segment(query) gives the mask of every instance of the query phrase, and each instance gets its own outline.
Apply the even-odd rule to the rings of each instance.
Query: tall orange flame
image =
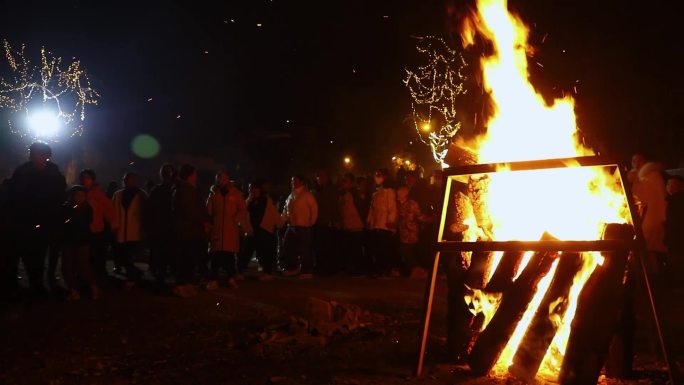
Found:
[[[529,81],[527,53],[531,51],[528,41],[528,29],[520,19],[508,11],[506,0],[477,0],[477,8],[464,23],[463,40],[465,46],[472,45],[476,34],[491,42],[493,54],[482,59],[483,81],[485,89],[492,99],[494,110],[486,122],[487,133],[476,140],[474,146],[480,163],[492,163],[539,159],[568,158],[595,154],[579,142],[574,109],[574,100],[568,96],[548,104]],[[545,231],[561,240],[594,240],[599,238],[606,223],[625,223],[628,217],[624,195],[618,189],[614,177],[602,169],[580,167],[576,164],[570,164],[563,169],[520,171],[501,170],[490,175],[489,187],[483,197],[488,211],[488,231],[494,241],[521,240],[538,241]],[[584,285],[601,260],[601,255],[593,253],[583,253],[584,265],[575,278],[567,300],[568,308],[563,317],[549,313],[559,329],[544,359],[539,374],[548,377],[556,376],[564,354],[579,295]],[[496,365],[496,372],[507,369],[535,313],[550,310],[538,308],[550,284],[557,265],[557,260],[551,270],[540,282],[533,299]],[[519,268],[517,275],[524,269],[524,265]]]

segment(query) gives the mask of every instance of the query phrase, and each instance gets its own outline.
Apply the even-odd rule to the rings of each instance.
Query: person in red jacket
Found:
[[[91,235],[90,250],[90,256],[93,270],[97,281],[99,285],[104,285],[107,275],[106,264],[108,235],[107,230],[116,230],[117,224],[115,212],[113,204],[100,185],[97,181],[95,171],[91,169],[85,169],[80,172],[79,179],[81,184],[87,191],[87,200],[88,204],[92,210],[92,220],[90,224]]]
[[[238,288],[234,277],[236,273],[236,255],[240,250],[240,237],[243,232],[251,233],[247,217],[246,202],[240,191],[231,184],[229,176],[226,172],[221,171],[216,174],[215,185],[211,187],[210,193],[206,203],[207,212],[211,220],[211,230],[209,247],[211,268],[209,272],[209,280],[206,290],[214,290],[218,288],[219,269],[223,268],[228,276],[228,286]]]

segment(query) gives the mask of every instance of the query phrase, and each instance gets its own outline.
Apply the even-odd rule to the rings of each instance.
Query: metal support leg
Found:
[[[436,252],[434,257],[433,266],[430,272],[426,283],[424,315],[422,325],[422,333],[420,342],[418,362],[415,374],[419,378],[422,374],[422,372],[430,322],[431,313],[433,304],[436,281],[438,275],[438,271],[440,256],[440,252]]]
[[[675,384],[672,367],[666,347],[654,298],[644,259],[644,253],[642,252],[636,254],[639,259],[641,268],[651,307],[653,317],[655,324],[661,350],[667,368],[670,384]]]

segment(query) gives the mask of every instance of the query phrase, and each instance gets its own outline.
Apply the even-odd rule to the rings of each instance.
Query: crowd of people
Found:
[[[398,176],[397,183],[390,183],[388,170],[378,169],[371,180],[346,173],[335,185],[326,171],[318,171],[310,187],[302,174],[291,177],[291,193],[283,200],[270,196],[271,184],[263,181],[251,181],[244,192],[235,186],[227,172],[219,170],[209,192],[198,191],[198,171],[191,165],[162,164],[159,173],[159,182],[140,188],[140,176],[132,171],[124,174],[121,189],[111,184],[104,190],[93,169],[83,169],[76,185],[68,187],[57,165],[50,161],[51,147],[38,141],[29,147],[29,161],[19,166],[11,177],[3,181],[0,198],[3,254],[0,266],[2,293],[13,296],[20,292],[18,274],[25,272],[31,293],[65,290],[67,300],[79,300],[83,295],[97,300],[116,275],[122,287],[130,288],[150,280],[181,297],[192,297],[198,289],[215,290],[220,286],[237,287],[239,279],[244,277],[254,256],[259,266],[255,278],[267,281],[279,276],[307,279],[315,275],[343,274],[381,278],[405,277],[424,278],[435,235],[442,198],[442,175],[436,175],[430,185],[415,172],[407,172]],[[144,255],[149,267],[141,270],[140,257]],[[60,260],[63,283],[58,282]]]
[[[215,290],[220,286],[237,287],[239,279],[245,276],[254,257],[258,263],[256,278],[268,281],[278,276],[307,279],[315,275],[343,274],[381,278],[405,277],[424,278],[431,257],[442,204],[443,174],[436,170],[429,184],[414,172],[399,173],[396,183],[390,183],[387,169],[378,169],[371,180],[345,173],[336,185],[325,171],[318,171],[310,187],[303,175],[292,176],[290,194],[281,200],[271,196],[271,184],[263,181],[251,181],[242,192],[225,171],[216,171],[214,183],[207,193],[198,190],[198,171],[191,165],[162,164],[158,182],[140,188],[140,176],[132,171],[124,174],[121,188],[111,184],[103,190],[94,170],[84,169],[79,173],[78,184],[68,187],[57,165],[50,161],[51,149],[47,144],[36,142],[29,147],[29,161],[16,168],[12,177],[3,181],[0,191],[0,221],[3,251],[0,261],[0,280],[3,296],[15,296],[20,292],[18,274],[24,272],[32,293],[58,292],[66,288],[67,299],[78,300],[86,292],[91,299],[102,297],[102,288],[116,276],[123,287],[130,288],[146,280],[171,289],[179,297],[192,297],[198,289]],[[635,154],[628,176],[635,199],[642,209],[641,221],[651,269],[655,273],[682,271],[684,252],[684,180],[681,176],[666,175],[660,165]],[[138,263],[144,254],[148,268]],[[61,276],[56,270],[61,263]]]

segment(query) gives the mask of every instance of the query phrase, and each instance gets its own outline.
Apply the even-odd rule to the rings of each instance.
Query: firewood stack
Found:
[[[467,362],[475,375],[487,375],[494,367],[536,292],[538,284],[550,271],[555,261],[557,265],[548,288],[513,357],[513,364],[507,369],[511,375],[525,381],[533,381],[566,313],[571,289],[585,262],[581,253],[557,251],[535,252],[522,271],[518,272],[522,263],[524,251],[506,251],[490,279],[486,280],[486,273],[491,266],[493,252],[461,252],[461,269],[457,279],[449,279],[450,295],[463,292],[458,286],[463,285],[487,293],[500,293],[501,301],[489,324],[482,330],[482,319],[469,314],[461,305],[456,309],[453,301],[449,301],[449,323],[461,325],[470,325],[469,336],[471,340],[467,354]],[[610,361],[611,371],[617,373],[616,378],[628,374],[631,369],[631,345],[626,341],[631,335],[623,329],[629,326],[629,309],[623,309],[625,301],[625,278],[631,251],[602,253],[605,262],[597,267],[581,291],[558,381],[563,385],[582,385],[595,384],[606,361]],[[489,183],[487,173],[468,177],[466,191],[452,191],[451,201],[458,209],[447,214],[452,226],[445,228],[445,240],[455,239],[454,234],[464,234],[470,226],[465,224],[467,218],[474,218],[479,230],[476,241],[481,242],[491,241],[491,221],[488,216],[485,196]],[[632,225],[608,224],[602,240],[631,240],[635,238]],[[451,164],[468,165],[476,163],[476,156],[464,148],[452,148],[449,154],[459,159]],[[541,240],[556,240],[549,234],[544,234]]]

